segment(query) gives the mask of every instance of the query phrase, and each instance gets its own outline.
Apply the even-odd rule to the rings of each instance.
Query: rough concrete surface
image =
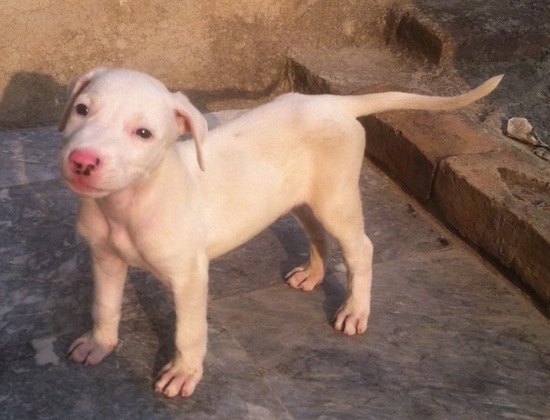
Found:
[[[470,84],[491,74],[505,73],[506,77],[502,86],[492,97],[493,103],[499,106],[505,115],[509,117],[515,116],[528,117],[534,124],[535,128],[543,138],[550,139],[550,122],[548,118],[550,111],[550,81],[547,76],[550,72],[550,5],[546,0],[498,1],[476,1],[466,2],[455,0],[414,0],[416,10],[421,14],[428,27],[436,27],[448,41],[448,66],[454,68],[458,75]]]

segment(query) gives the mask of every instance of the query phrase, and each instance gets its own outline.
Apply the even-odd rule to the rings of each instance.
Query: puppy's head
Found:
[[[170,93],[161,82],[145,74],[128,70],[109,70],[98,68],[76,78],[69,86],[68,101],[59,125],[63,140],[63,145],[60,155],[61,172],[68,186],[78,194],[93,197],[101,197],[137,184],[148,177],[159,167],[167,152],[182,134],[189,132],[193,135],[199,166],[203,169],[202,155],[200,145],[207,133],[207,123],[202,115],[182,93]]]

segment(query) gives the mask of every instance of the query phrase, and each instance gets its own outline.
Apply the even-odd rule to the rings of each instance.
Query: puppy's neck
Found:
[[[189,194],[188,185],[183,178],[189,175],[179,159],[175,150],[171,148],[167,152],[165,157],[158,167],[143,176],[133,184],[123,189],[115,191],[104,197],[96,199],[98,205],[107,219],[127,225],[134,220],[138,222],[155,214],[158,215],[163,212],[163,203],[167,203],[180,194]]]

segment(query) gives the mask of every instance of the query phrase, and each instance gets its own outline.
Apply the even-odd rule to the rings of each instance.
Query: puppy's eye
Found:
[[[148,138],[152,137],[152,132],[144,128],[138,128],[135,133],[140,137],[144,139],[150,139]]]
[[[75,108],[77,114],[82,115],[80,116],[85,116],[88,114],[89,110],[87,106],[81,103],[79,104],[77,104]]]

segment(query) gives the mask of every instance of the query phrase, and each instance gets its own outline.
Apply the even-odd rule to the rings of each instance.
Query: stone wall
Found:
[[[0,89],[2,97],[0,105],[0,128],[7,129],[55,123],[64,104],[65,87],[74,76],[96,66],[116,67],[123,66],[147,72],[161,79],[172,89],[184,89],[203,111],[233,106],[235,101],[256,100],[282,89],[280,82],[285,66],[286,51],[294,48],[360,45],[383,31],[383,13],[385,0],[273,0],[268,2],[261,0],[64,0],[1,0],[0,9],[3,23],[0,27]]]

